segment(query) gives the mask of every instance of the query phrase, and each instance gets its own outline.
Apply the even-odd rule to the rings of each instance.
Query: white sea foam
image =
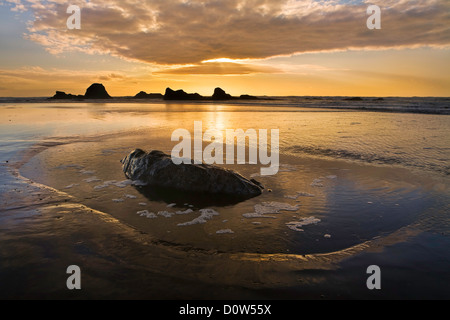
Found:
[[[121,181],[112,180],[110,181],[105,181],[102,185],[98,185],[94,187],[94,190],[100,190],[111,186],[115,186],[119,188],[124,188],[132,184],[132,182],[131,180],[127,180]]]
[[[149,219],[154,219],[158,217],[153,213],[151,213],[147,210],[142,210],[144,211],[139,211],[136,213],[142,217],[145,217]]]
[[[301,228],[304,226],[305,226],[313,224],[317,224],[317,223],[321,222],[321,220],[314,217],[310,217],[306,218],[303,218],[299,221],[295,221],[287,223],[286,222],[287,227],[291,229],[292,230],[301,232],[305,231]]]
[[[332,180],[337,179],[337,176],[335,175],[330,175],[325,178],[330,179]]]
[[[119,203],[124,202],[124,199],[118,198],[120,199],[112,199],[113,202]]]
[[[167,204],[167,208],[171,208],[177,205],[175,204],[177,203],[172,203],[168,205]]]
[[[314,197],[315,195],[309,193],[303,192],[298,191],[295,195],[285,195],[284,197],[286,198],[295,200],[299,198],[300,197]]]
[[[321,179],[315,179],[311,184],[312,187],[324,187],[323,182],[323,180]]]
[[[178,226],[188,226],[197,224],[201,224],[205,223],[209,220],[210,220],[215,216],[219,215],[220,214],[216,211],[212,209],[201,209],[200,211],[201,215],[193,220],[183,223],[178,224]]]
[[[216,231],[216,234],[234,234],[235,232],[230,229],[222,229],[224,230],[220,230]]]
[[[269,218],[276,219],[276,217],[274,216],[264,215],[257,213],[246,213],[242,215],[244,217],[249,219],[254,218]]]
[[[298,211],[299,209],[299,205],[293,206],[289,204],[285,203],[275,202],[263,202],[263,203],[255,205],[254,208],[255,212],[251,213],[246,213],[242,215],[246,218],[276,218],[273,216],[267,216],[267,214],[279,214],[281,210],[282,211]]]
[[[100,190],[108,187],[112,185],[112,184],[118,182],[116,181],[105,181],[103,184],[95,186],[94,189],[95,190]]]
[[[127,194],[124,196],[129,199],[136,199],[137,197],[133,195]]]
[[[179,215],[184,215],[194,212],[192,209],[186,209],[188,210],[181,211],[177,211],[176,214]]]
[[[83,181],[88,183],[99,182],[102,180],[97,178],[98,177],[94,177],[96,176],[89,178],[83,180]]]
[[[170,218],[175,214],[167,211],[161,211],[157,213],[159,214],[158,215],[162,216],[166,218]]]
[[[85,170],[83,169],[78,172],[85,175],[90,175],[95,174],[95,171],[89,170]]]
[[[63,188],[66,189],[70,189],[76,186],[78,186],[78,184],[71,184]]]
[[[305,192],[299,192],[297,193],[298,197],[316,197],[314,196],[316,195]]]
[[[120,188],[124,188],[132,184],[132,181],[130,180],[126,180],[122,181],[113,183],[113,185]]]
[[[255,212],[258,213],[262,214],[269,213],[278,213],[281,211],[296,211],[299,209],[299,205],[297,205],[293,206],[287,203],[273,202],[263,202],[263,203],[255,205]]]

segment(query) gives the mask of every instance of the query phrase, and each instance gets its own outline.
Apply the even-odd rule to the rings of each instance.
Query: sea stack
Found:
[[[236,172],[213,165],[203,164],[197,164],[192,161],[178,165],[175,164],[170,156],[160,151],[154,151],[147,153],[140,149],[136,149],[121,161],[125,175],[130,180],[137,181],[141,184],[158,188],[158,187],[193,193],[212,194],[225,195],[242,198],[251,198],[262,194],[264,187],[257,181],[253,179],[249,180]]]
[[[60,91],[56,91],[56,94],[50,99],[61,100],[65,100],[74,99],[77,97],[71,94],[67,94],[64,92]]]
[[[95,83],[91,85],[87,90],[84,97],[87,99],[111,99],[111,97],[107,92],[103,84]]]
[[[187,93],[183,90],[179,90],[175,91],[170,88],[167,88],[164,96],[164,100],[203,100],[204,98],[200,95],[197,93],[191,94]]]
[[[220,88],[216,88],[212,97],[213,100],[229,100],[233,99],[233,97],[225,92],[224,90]]]
[[[162,99],[163,97],[163,95],[158,93],[153,93],[147,94],[146,92],[142,91],[140,92],[133,97],[136,99]]]

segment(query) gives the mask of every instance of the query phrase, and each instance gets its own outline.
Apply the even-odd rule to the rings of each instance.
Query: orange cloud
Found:
[[[218,65],[201,66],[202,61],[225,57],[232,59],[264,59],[270,57],[297,53],[354,49],[371,49],[428,46],[450,46],[449,20],[450,16],[450,2],[445,0],[418,0],[414,1],[398,0],[375,1],[382,9],[382,30],[368,30],[366,26],[368,3],[348,4],[344,1],[282,0],[232,0],[222,1],[200,0],[150,0],[137,2],[129,0],[77,0],[71,2],[81,7],[82,25],[81,30],[67,30],[65,21],[68,17],[66,1],[13,0],[33,12],[35,17],[29,29],[28,38],[43,45],[50,52],[56,54],[69,51],[79,51],[96,54],[109,54],[131,60],[164,65],[193,64],[197,66],[170,70],[174,73],[182,73],[188,70],[201,73],[221,72]],[[258,71],[239,66],[229,65],[231,73]]]
[[[232,75],[244,75],[262,73],[282,73],[282,71],[276,68],[268,66],[263,66],[248,64],[228,62],[206,62],[196,65],[192,65],[173,68],[164,69],[160,71],[154,72],[154,74],[176,74],[183,75],[181,74],[190,75],[225,75],[223,74]]]

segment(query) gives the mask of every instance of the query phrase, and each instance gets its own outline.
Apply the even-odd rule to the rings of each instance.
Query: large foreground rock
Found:
[[[260,183],[255,180],[249,180],[237,173],[233,171],[210,165],[204,164],[184,164],[178,165],[174,164],[170,156],[160,151],[154,151],[147,153],[142,150],[138,149],[131,153],[120,162],[123,164],[123,170],[127,178],[135,181],[139,181],[146,185],[174,189],[174,190],[199,193],[228,195],[238,197],[249,198],[257,196],[261,194],[264,188]]]

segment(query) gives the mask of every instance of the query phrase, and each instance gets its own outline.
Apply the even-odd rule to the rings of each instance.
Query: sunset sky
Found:
[[[112,96],[128,96],[137,94],[141,90],[150,93],[164,93],[166,86],[211,96],[215,87],[221,87],[233,95],[248,94],[259,95],[396,96],[450,96],[450,0],[386,0],[382,1],[334,0],[327,1],[297,0],[67,0],[0,0],[0,97],[52,96],[56,90],[82,95],[92,82],[102,82]],[[369,30],[365,24],[369,16],[366,11],[370,3],[381,7],[382,30]],[[81,30],[69,30],[65,24],[70,15],[66,11],[69,5],[78,5],[81,9]]]

